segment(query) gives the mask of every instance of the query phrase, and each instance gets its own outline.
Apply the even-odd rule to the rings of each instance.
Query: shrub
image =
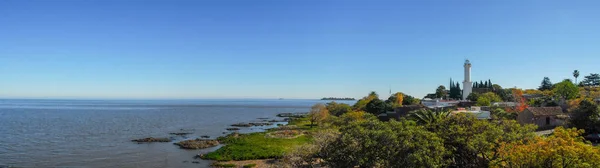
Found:
[[[243,168],[251,168],[256,167],[256,164],[252,163],[254,164],[248,164],[243,166]]]

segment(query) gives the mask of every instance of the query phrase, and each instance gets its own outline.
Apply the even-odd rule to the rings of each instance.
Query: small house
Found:
[[[517,121],[521,124],[533,124],[537,125],[540,130],[546,129],[550,129],[564,124],[564,119],[566,118],[566,114],[564,114],[561,107],[529,107],[524,110],[517,115]]]
[[[408,115],[409,113],[409,112],[421,109],[426,109],[427,107],[420,105],[406,105],[404,106],[395,108],[393,112],[389,112],[383,113],[378,115],[379,120],[384,121],[388,121],[391,119],[399,120],[399,119]]]

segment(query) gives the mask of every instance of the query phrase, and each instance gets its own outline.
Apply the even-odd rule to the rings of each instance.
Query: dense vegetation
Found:
[[[219,139],[221,142],[226,144],[226,145],[213,152],[207,154],[202,158],[221,161],[240,160],[266,159],[271,158],[280,158],[287,152],[294,148],[295,146],[308,143],[310,141],[310,137],[303,135],[293,138],[285,139],[287,138],[272,138],[267,136],[267,134],[275,131],[271,131],[267,132],[263,132],[247,134],[241,134],[237,136],[227,136]],[[296,122],[291,125],[308,125],[306,119],[298,119]]]
[[[206,158],[221,160],[238,160],[272,158],[279,158],[282,167],[449,167],[600,167],[600,149],[592,145],[582,137],[587,134],[600,132],[600,107],[593,101],[600,96],[600,88],[595,74],[587,76],[577,85],[569,79],[554,84],[545,76],[539,88],[522,90],[517,88],[504,89],[499,85],[490,81],[477,83],[480,92],[475,92],[467,97],[478,105],[491,107],[492,120],[480,120],[470,114],[451,114],[449,110],[419,110],[413,111],[399,121],[393,120],[386,122],[379,121],[375,115],[407,105],[420,104],[418,99],[400,92],[393,94],[386,100],[379,99],[379,95],[373,91],[352,105],[333,102],[325,104],[315,104],[305,118],[296,118],[290,122],[294,129],[303,131],[303,135],[292,138],[275,138],[267,136],[274,131],[230,137],[224,140],[226,146],[206,156]],[[568,108],[569,119],[566,126],[570,128],[557,127],[550,136],[539,136],[535,134],[536,125],[520,125],[515,120],[519,112],[530,106],[560,106]],[[457,85],[451,84],[450,94],[443,86],[439,86],[433,97],[451,94],[455,98]],[[517,106],[508,108],[491,105],[502,101],[517,102]],[[576,81],[579,74],[577,70],[574,74]],[[527,94],[529,101],[525,102]]]

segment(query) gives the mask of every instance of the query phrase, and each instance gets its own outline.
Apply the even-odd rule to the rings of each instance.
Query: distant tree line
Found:
[[[355,98],[344,98],[330,97],[326,97],[321,99],[322,100],[355,100]]]

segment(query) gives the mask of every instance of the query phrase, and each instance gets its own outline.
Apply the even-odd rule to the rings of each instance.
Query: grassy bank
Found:
[[[270,130],[265,132],[247,134],[243,134],[238,136],[227,136],[219,140],[226,145],[215,151],[204,155],[203,159],[208,159],[221,161],[240,160],[268,159],[273,158],[281,158],[286,152],[291,150],[296,146],[310,142],[311,138],[307,135],[303,135],[293,138],[285,139],[287,138],[274,138],[267,136],[267,134],[276,131],[274,130]],[[310,130],[307,119],[303,118],[291,121],[289,125],[294,125],[300,130]]]

